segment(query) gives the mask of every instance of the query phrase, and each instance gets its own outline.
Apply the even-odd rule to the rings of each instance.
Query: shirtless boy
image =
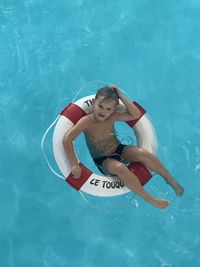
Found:
[[[114,121],[128,121],[136,119],[140,116],[140,112],[135,105],[122,95],[121,91],[116,86],[107,87],[107,86],[98,90],[93,107],[93,111],[89,114],[83,117],[64,135],[63,144],[69,160],[74,178],[79,178],[81,174],[81,170],[74,152],[73,141],[82,131],[84,133],[87,145],[91,155],[95,163],[101,172],[107,175],[117,176],[125,185],[149,203],[159,208],[166,208],[169,204],[168,200],[158,199],[148,193],[141,185],[138,179],[127,167],[122,161],[123,160],[130,162],[139,162],[144,163],[146,167],[162,176],[165,180],[174,190],[177,195],[181,196],[184,191],[183,187],[175,180],[155,155],[152,154],[142,148],[131,145],[126,145],[120,144],[115,132],[114,125]],[[116,109],[120,99],[127,109],[124,112],[120,112]]]

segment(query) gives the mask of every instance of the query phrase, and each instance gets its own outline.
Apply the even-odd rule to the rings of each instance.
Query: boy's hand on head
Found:
[[[72,168],[72,173],[75,179],[78,179],[81,175],[81,169],[79,165],[74,165]]]
[[[121,93],[120,89],[116,86],[115,85],[111,85],[111,89],[112,87],[116,92],[119,97],[120,97]]]

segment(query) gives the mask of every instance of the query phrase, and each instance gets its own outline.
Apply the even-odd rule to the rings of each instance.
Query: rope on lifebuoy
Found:
[[[46,155],[44,148],[44,144],[46,137],[50,130],[55,124],[59,119],[60,117],[60,113],[54,121],[53,121],[44,134],[41,141],[41,149],[42,151],[47,164],[52,172],[58,177],[64,180],[65,180],[65,177],[59,174],[54,170],[49,161]]]

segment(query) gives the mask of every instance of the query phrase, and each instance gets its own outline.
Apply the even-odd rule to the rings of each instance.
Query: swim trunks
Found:
[[[106,156],[104,156],[97,158],[93,159],[96,165],[101,172],[105,175],[107,175],[103,172],[102,168],[102,164],[104,160],[111,158],[111,159],[115,159],[119,161],[120,161],[124,160],[121,157],[121,153],[122,155],[123,149],[127,146],[125,145],[120,143],[117,147],[115,151],[110,155]]]

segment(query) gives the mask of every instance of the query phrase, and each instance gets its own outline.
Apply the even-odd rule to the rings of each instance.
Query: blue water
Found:
[[[0,119],[1,127],[0,152],[0,267],[102,267],[106,266],[125,267],[200,267],[200,230],[199,226],[200,214],[200,132],[199,128],[200,114],[200,2],[195,0],[186,1],[132,0],[123,1],[61,0],[54,1],[40,0],[0,0]],[[46,164],[40,150],[40,141],[46,129],[64,106],[71,101],[82,86],[91,80],[104,80],[116,84],[147,109],[157,131],[159,143],[158,156],[169,170],[185,187],[185,195],[179,199],[158,175],[145,188],[156,196],[169,199],[172,203],[166,210],[158,210],[137,197],[138,208],[125,196],[116,200],[109,199],[89,198],[98,207],[108,207],[107,211],[89,207],[77,192],[51,173]],[[80,142],[79,155],[87,164],[94,168],[86,150],[84,142]],[[56,167],[51,154],[51,133],[46,142],[46,149],[54,167]],[[116,202],[126,204],[119,208],[109,209]],[[79,95],[94,93],[90,87]]]

